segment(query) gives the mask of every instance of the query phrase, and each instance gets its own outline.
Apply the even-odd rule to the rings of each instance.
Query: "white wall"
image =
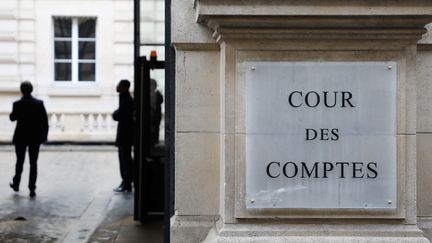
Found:
[[[103,114],[103,118],[107,121],[106,114],[111,112],[118,107],[118,98],[115,87],[119,80],[125,78],[133,81],[133,1],[119,0],[2,0],[0,6],[0,61],[0,126],[0,141],[10,141],[13,130],[14,124],[8,121],[7,116],[11,109],[13,101],[20,97],[18,90],[21,80],[30,80],[34,85],[34,95],[44,100],[48,113],[63,114],[62,118],[57,122],[58,129],[52,129],[49,140],[104,140],[109,141],[114,139],[114,125],[100,124],[89,129],[83,129],[83,114]],[[91,83],[59,83],[54,82],[53,16],[91,16],[97,18],[96,35],[96,81]],[[74,117],[72,121],[63,121],[63,128],[58,125],[61,119],[67,119]]]
[[[116,108],[117,101],[114,87],[121,78],[133,79],[133,50],[132,5],[127,1],[116,0],[112,1],[65,0],[61,1],[55,0],[37,0],[35,29],[36,35],[36,77],[35,82],[37,83],[39,96],[47,101],[47,109],[54,111],[72,110],[77,111],[111,111]],[[57,83],[53,81],[53,59],[54,55],[53,48],[53,27],[52,20],[53,16],[93,16],[97,18],[96,35],[96,81],[92,83],[69,83],[65,82]],[[118,28],[119,24],[124,28]]]

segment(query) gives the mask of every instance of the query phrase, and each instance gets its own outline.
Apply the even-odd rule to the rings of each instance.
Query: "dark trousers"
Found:
[[[119,145],[118,147],[118,151],[120,166],[120,172],[122,180],[122,187],[127,188],[131,188],[132,179],[133,179],[132,175],[132,171],[133,165],[131,153],[132,151],[132,146],[130,145]]]
[[[27,145],[25,144],[15,144],[15,150],[17,158],[17,160],[15,170],[15,175],[13,178],[13,184],[17,186],[19,186],[21,179],[21,175],[23,170],[23,166],[25,159],[26,148],[28,147],[29,149],[30,172],[29,177],[29,181],[28,188],[32,191],[36,190],[37,168],[37,161],[39,153],[40,144]]]

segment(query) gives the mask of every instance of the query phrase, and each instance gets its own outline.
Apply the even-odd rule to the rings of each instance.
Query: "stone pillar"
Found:
[[[432,21],[432,3],[425,1],[411,1],[409,6],[398,3],[393,4],[369,1],[358,4],[339,1],[309,1],[299,4],[294,1],[229,1],[196,0],[194,5],[188,1],[172,0],[172,39],[176,49],[176,149],[175,215],[172,219],[172,242],[428,242],[417,227],[416,191],[416,43],[425,31],[424,25]],[[394,131],[386,135],[393,139],[395,146],[389,153],[392,172],[386,171],[388,177],[395,179],[381,189],[370,188],[372,194],[387,193],[394,190],[392,199],[378,205],[356,205],[358,201],[374,201],[374,197],[354,199],[348,206],[338,203],[327,205],[324,199],[322,205],[317,201],[296,201],[292,199],[283,202],[275,201],[274,205],[255,206],[263,198],[250,198],[250,187],[256,181],[246,178],[252,165],[250,161],[262,155],[248,152],[253,147],[247,137],[250,133],[250,113],[256,108],[248,106],[255,65],[266,67],[268,63],[287,67],[278,78],[272,73],[262,79],[276,81],[282,79],[292,80],[287,74],[310,76],[310,72],[295,74],[288,70],[291,65],[306,65],[331,67],[334,63],[353,65],[353,85],[360,85],[363,74],[354,70],[362,69],[365,77],[369,68],[361,69],[366,65],[372,70],[381,66],[393,72],[394,98],[394,113],[389,113],[394,122]],[[285,180],[286,186],[279,189],[292,189],[293,181]],[[319,193],[334,193],[331,187],[324,187]],[[357,117],[359,126],[371,118]],[[348,154],[355,154],[355,146],[347,147],[353,151],[341,151]],[[366,156],[368,151],[364,144],[358,144]],[[348,192],[361,190],[349,184]],[[312,180],[306,180],[302,186],[307,188]],[[267,108],[277,111],[279,104]],[[378,93],[372,86],[371,91],[380,97]],[[376,106],[377,111],[384,100]],[[341,83],[341,91],[346,83]],[[277,97],[277,88],[273,91]],[[371,99],[367,93],[365,99]],[[387,90],[384,84],[383,93]]]
[[[429,186],[432,182],[431,166],[432,150],[431,144],[432,138],[432,111],[431,107],[432,95],[432,70],[431,66],[432,62],[432,23],[426,26],[428,31],[418,43],[417,62],[417,146],[417,197],[418,219],[418,224],[430,240],[432,236],[432,206],[431,195],[429,191]]]

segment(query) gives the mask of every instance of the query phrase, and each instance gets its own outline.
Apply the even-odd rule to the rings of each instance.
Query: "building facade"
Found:
[[[118,105],[116,86],[120,79],[129,79],[133,84],[133,1],[121,0],[67,0],[63,1],[53,0],[4,0],[0,7],[0,96],[2,100],[0,107],[0,142],[10,142],[15,124],[9,121],[8,116],[12,108],[12,102],[20,97],[19,88],[20,81],[28,80],[33,83],[35,96],[44,100],[50,123],[49,141],[96,142],[114,142],[116,124],[111,117],[112,112]],[[143,13],[142,18],[142,42],[149,44],[142,49],[143,54],[158,48],[163,51],[158,55],[163,57],[164,25],[164,8],[163,1],[150,0],[142,2]],[[159,90],[163,90],[163,73],[154,73],[159,85]]]
[[[432,17],[432,6],[430,2],[421,0],[405,3],[394,1],[365,1],[361,3],[345,1],[221,1],[203,0],[189,1],[173,0],[171,14],[172,43],[176,50],[175,202],[174,215],[171,219],[171,242],[428,242],[419,228],[427,232],[432,214],[428,187],[432,184],[431,169],[431,112],[432,54],[430,32]],[[317,104],[330,93],[326,86],[342,93],[342,100],[355,102],[340,105],[340,111],[334,111],[328,102],[323,108]],[[331,163],[331,158],[354,159],[352,164],[345,162],[352,174],[348,180],[343,168],[336,170],[338,163]],[[306,127],[306,138],[303,130],[307,124],[338,124],[332,141],[328,127]],[[321,128],[321,139],[311,138],[309,131]],[[362,174],[365,170],[361,161],[369,161],[373,173]],[[307,162],[306,158],[321,159]],[[363,142],[358,142],[361,137],[368,138]],[[302,96],[305,100],[293,99]]]

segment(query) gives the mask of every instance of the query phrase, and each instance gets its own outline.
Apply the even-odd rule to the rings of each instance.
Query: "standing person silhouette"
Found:
[[[157,88],[157,83],[155,79],[151,79],[151,97],[150,95],[151,101],[151,145],[154,146],[158,144],[159,142],[159,131],[162,115],[161,109],[161,105],[163,102],[163,97],[161,93]]]
[[[118,148],[118,153],[120,165],[120,172],[122,180],[121,184],[113,190],[116,192],[128,192],[132,191],[132,163],[133,163],[131,154],[132,150],[132,146],[134,139],[133,129],[134,125],[134,101],[129,92],[130,84],[128,80],[122,79],[117,86],[117,91],[119,94],[119,107],[113,114],[113,120],[118,121],[117,134],[115,144]]]
[[[17,192],[19,188],[27,146],[29,150],[30,171],[28,187],[30,191],[30,197],[35,197],[37,173],[37,161],[39,153],[39,149],[41,144],[47,141],[48,129],[48,120],[47,113],[44,106],[43,101],[35,98],[31,95],[33,88],[32,84],[28,80],[21,83],[20,88],[22,95],[21,99],[13,103],[13,109],[9,119],[12,121],[17,121],[17,123],[13,138],[17,159],[13,181],[9,184],[12,189]]]

